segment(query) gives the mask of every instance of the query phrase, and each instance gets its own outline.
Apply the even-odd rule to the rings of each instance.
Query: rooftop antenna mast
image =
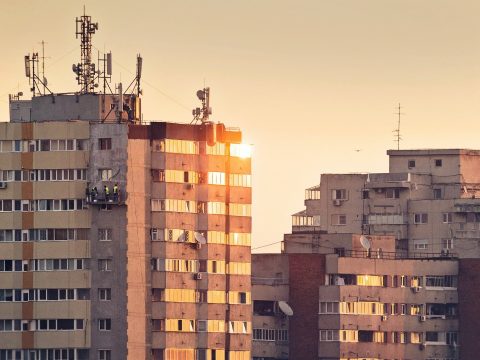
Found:
[[[45,91],[48,84],[48,82],[45,76],[45,59],[49,58],[47,57],[45,57],[45,45],[46,43],[43,39],[40,44],[42,45],[42,54],[41,58],[42,62],[42,67],[41,76],[43,88],[43,93],[45,96],[46,91]]]
[[[397,129],[393,130],[394,134],[395,141],[397,144],[397,150],[400,150],[400,142],[402,139],[400,130],[401,122],[401,115],[403,115],[405,114],[401,112],[401,105],[399,102],[398,107],[398,112],[395,114],[398,115]]]
[[[95,83],[96,76],[95,63],[92,62],[92,36],[98,29],[98,23],[93,23],[90,16],[85,15],[85,6],[84,9],[84,14],[80,18],[76,18],[76,39],[80,36],[81,42],[81,63],[72,65],[72,69],[77,76],[77,81],[81,88],[80,93],[84,94],[89,93],[94,93],[98,84]]]
[[[200,120],[202,124],[209,121],[209,117],[212,113],[212,109],[209,104],[210,102],[210,88],[205,86],[202,90],[198,90],[196,94],[198,98],[202,103],[202,108],[198,107],[192,110],[192,114],[194,118],[193,117],[192,123]]]
[[[100,68],[100,64],[103,64],[103,70],[102,72],[99,68],[98,73],[98,76],[99,80],[101,79],[103,83],[103,94],[106,94],[106,90],[107,86],[110,91],[110,93],[112,93],[112,89],[110,87],[109,82],[111,81],[112,71],[112,53],[110,52],[108,53],[103,53],[102,57],[100,57],[100,52],[98,55],[98,60],[99,66]]]

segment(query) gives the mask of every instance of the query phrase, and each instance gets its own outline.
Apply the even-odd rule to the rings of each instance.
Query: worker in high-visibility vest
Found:
[[[109,201],[110,199],[110,191],[108,186],[106,185],[105,184],[104,189],[105,197],[106,201]]]
[[[118,185],[116,182],[113,188],[113,192],[114,202],[118,202],[119,198],[118,189]]]

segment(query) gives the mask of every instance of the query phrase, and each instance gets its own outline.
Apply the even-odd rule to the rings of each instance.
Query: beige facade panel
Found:
[[[22,227],[22,217],[18,216],[15,213],[11,212],[7,212],[3,213],[0,213],[0,228],[5,229],[21,229]]]
[[[21,154],[19,153],[0,153],[0,169],[5,170],[21,170],[22,163],[21,160]]]
[[[236,187],[232,186],[231,188],[230,195],[230,202],[232,203],[236,203],[251,204],[252,202],[252,188],[246,187]]]
[[[22,319],[23,312],[22,307],[22,303],[20,302],[4,302],[0,303],[0,319]],[[4,333],[2,332],[2,336],[0,336],[1,339]]]
[[[160,242],[152,242],[152,257],[158,257],[161,255],[168,259],[197,259],[199,256],[199,250],[197,250],[195,243],[182,243]]]
[[[252,229],[252,221],[251,217],[237,216],[230,216],[230,232],[250,233]]]
[[[354,258],[338,257],[330,254],[327,258],[327,273],[336,273],[329,268],[330,263],[328,260],[331,257],[338,259],[338,273],[353,274],[358,274],[399,275],[458,275],[458,261],[440,260],[408,260],[394,261],[381,259],[361,258]]]
[[[58,211],[54,212],[50,211],[42,212],[36,212],[34,220],[34,227],[37,228],[66,228],[64,227],[73,228],[90,228],[91,220],[91,212],[88,210],[79,210],[75,211]],[[0,221],[1,224],[1,218]]]
[[[0,242],[0,259],[23,259],[23,250],[22,243],[14,242]]]
[[[252,319],[252,310],[253,312],[252,305],[229,304],[229,308],[230,316],[230,320],[243,321],[251,321]]]
[[[2,122],[0,122],[0,140],[9,140],[22,139],[22,124],[18,123]]]
[[[228,275],[229,281],[229,287],[230,291],[251,292],[251,279],[249,275]]]
[[[251,158],[240,158],[232,157],[230,161],[230,173],[241,174],[251,174],[252,170],[251,163]]]
[[[88,139],[90,135],[90,125],[88,121],[53,121],[51,122],[42,122],[34,123],[33,132],[33,139]]]
[[[156,153],[153,153],[152,158],[152,168],[159,168],[158,166],[163,163],[165,165],[164,169],[178,170],[187,171],[200,171],[199,166],[202,162],[198,157],[198,155],[183,154],[165,153],[164,155],[165,161],[156,162],[158,155],[155,157]]]
[[[85,330],[67,331],[45,331],[43,332],[39,331],[35,332],[34,338],[35,342],[34,346],[37,348],[83,348],[90,347],[90,331],[88,331],[88,322]]]
[[[47,319],[66,318],[85,319],[88,327],[90,314],[90,301],[84,300],[76,300],[74,301],[39,301],[34,303],[33,310],[33,315],[35,319]]]
[[[151,315],[152,319],[165,319],[166,317],[166,303],[164,302],[152,302],[151,309]],[[172,318],[174,317],[172,316],[171,316]]]
[[[251,350],[251,335],[249,334],[230,334],[230,350],[233,351],[237,350],[240,351],[247,351]]]
[[[287,358],[289,351],[288,343],[286,344],[279,344],[278,342],[268,341],[252,341],[252,356],[256,357],[275,358]]]
[[[165,346],[168,348],[196,348],[197,340],[196,333],[183,332],[166,332],[165,341]]]
[[[47,259],[70,258],[90,258],[90,242],[87,240],[73,240],[71,241],[57,241],[35,242],[34,244],[33,258],[40,259]]]
[[[184,226],[193,226],[192,231],[196,223],[196,214],[178,213],[165,213],[163,217],[160,213],[152,213],[152,223],[155,227],[173,229],[188,229]]]
[[[249,246],[242,246],[230,245],[228,249],[229,253],[229,260],[235,262],[251,262],[251,251]]]
[[[252,288],[252,300],[261,300],[284,301],[288,302],[289,296],[289,289],[288,285],[279,285],[275,286],[269,285],[254,285],[257,281],[254,277],[252,280],[253,283]]]
[[[33,158],[33,167],[36,169],[78,169],[87,168],[88,165],[89,153],[88,151],[53,151],[51,152],[38,152],[34,153]]]
[[[22,197],[22,184],[17,182],[9,182],[8,181],[7,186],[5,189],[0,189],[0,199],[21,199]],[[1,170],[1,165],[0,168]]]
[[[35,288],[91,288],[91,276],[90,271],[86,270],[77,270],[75,271],[52,271],[38,272],[34,273],[33,286]]]
[[[0,335],[0,348],[3,349],[21,349],[22,347],[22,333],[20,332],[3,332],[1,337]]]
[[[33,193],[34,199],[83,199],[85,196],[86,182],[80,181],[61,181],[57,182],[38,182],[34,184],[33,189]]]

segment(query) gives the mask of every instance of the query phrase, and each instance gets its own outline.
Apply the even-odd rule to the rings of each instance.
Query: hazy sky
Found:
[[[128,1],[2,0],[0,16],[2,47],[0,93],[0,120],[8,120],[8,94],[20,90],[27,94],[28,87],[23,68],[23,56],[40,48],[39,41],[46,40],[46,75],[53,92],[78,90],[70,65],[79,62],[79,41],[75,39],[75,17],[82,14],[84,2],[88,13],[101,25],[93,40],[95,48],[113,51],[115,82],[129,83],[133,79],[136,52],[144,57],[143,110],[145,119],[179,122],[190,122],[192,108],[197,106],[196,91],[206,83],[212,91],[213,120],[242,128],[246,142],[254,144],[254,234],[253,248],[280,240],[291,227],[290,214],[303,209],[304,189],[318,183],[320,173],[336,172],[387,171],[386,150],[395,146],[392,133],[396,125],[395,107],[401,101],[405,114],[402,121],[402,148],[449,147],[480,148],[479,100],[480,94],[480,2],[476,0],[278,0]],[[280,246],[274,245],[260,251],[276,251]]]

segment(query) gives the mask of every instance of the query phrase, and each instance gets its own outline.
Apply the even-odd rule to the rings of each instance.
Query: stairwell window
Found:
[[[408,160],[408,167],[409,169],[414,168],[415,168],[416,164],[415,160]]]
[[[332,192],[332,200],[347,200],[347,190],[345,189],[333,189]]]
[[[336,226],[345,226],[347,223],[347,219],[346,215],[342,214],[332,214],[331,219],[331,225]]]
[[[112,143],[111,138],[100,138],[98,142],[98,146],[99,150],[110,150],[112,147]]]
[[[414,223],[417,224],[427,224],[428,222],[428,214],[426,213],[415,213],[414,216]]]
[[[435,167],[442,167],[443,163],[442,165],[442,159],[435,159]]]
[[[438,188],[434,189],[433,190],[433,195],[434,199],[442,199],[442,190]]]

